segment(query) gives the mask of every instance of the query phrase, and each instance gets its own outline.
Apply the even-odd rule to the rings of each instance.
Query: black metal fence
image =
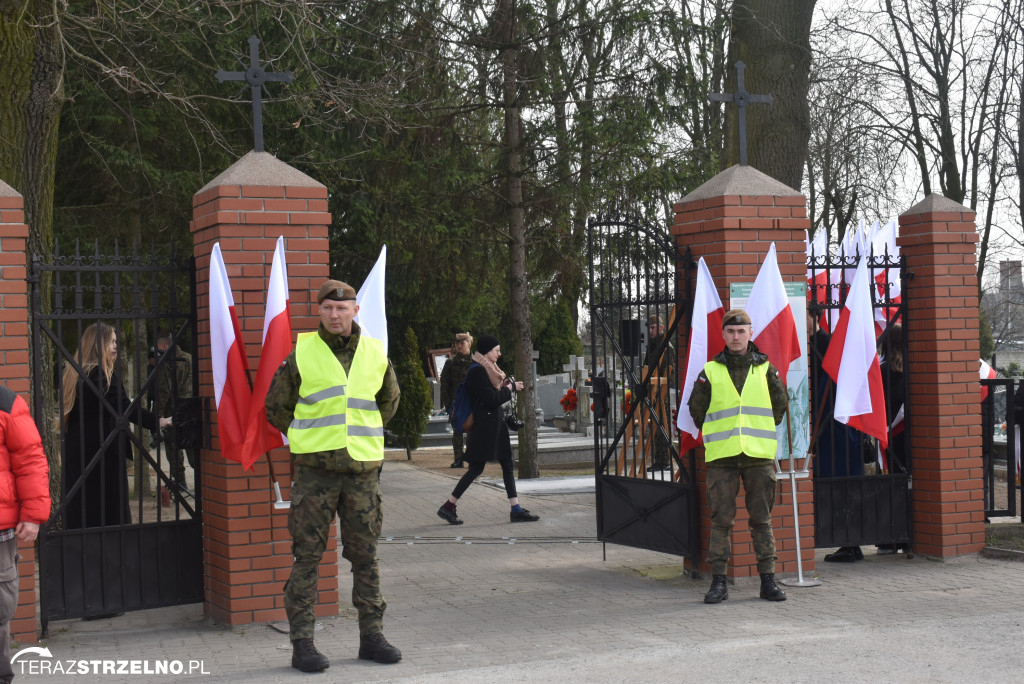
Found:
[[[838,326],[859,258],[811,254],[808,265],[813,277],[808,297],[809,355],[809,382],[812,426],[811,449],[814,454],[815,522],[815,542],[818,547],[853,546],[864,544],[908,544],[911,540],[912,419],[907,402],[910,359],[904,327],[908,310],[900,295],[909,276],[902,261],[887,254],[869,254],[867,265],[888,425],[887,448],[882,449],[879,441],[834,419],[837,387],[822,365],[831,341],[830,334]]]
[[[164,248],[101,251],[98,243],[85,255],[78,244],[66,255],[58,247],[50,257],[33,259],[29,276],[32,310],[32,353],[35,414],[42,433],[52,429],[51,449],[60,449],[60,485],[54,514],[40,536],[41,609],[44,632],[50,620],[115,614],[123,611],[202,601],[203,593],[198,451],[202,437],[202,414],[192,391],[198,384],[198,370],[192,362],[196,333],[194,259]],[[171,418],[174,426],[161,430],[159,418]]]
[[[1021,398],[1019,394],[1024,388],[1017,386],[1014,379],[981,379],[982,393],[986,396],[981,400],[984,495],[985,520],[996,517],[1016,517],[1024,507],[1020,483],[1020,470],[1018,462],[1020,450],[1020,435],[1021,427],[1015,407]]]

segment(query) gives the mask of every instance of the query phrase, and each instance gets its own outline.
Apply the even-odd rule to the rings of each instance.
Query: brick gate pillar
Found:
[[[680,251],[689,247],[695,261],[703,256],[725,305],[729,309],[729,284],[735,282],[753,282],[772,242],[776,245],[779,267],[784,281],[806,282],[806,235],[810,225],[806,215],[806,200],[802,194],[748,166],[734,166],[719,174],[685,197],[674,208],[675,216],[670,231]],[[773,525],[778,556],[777,574],[797,572],[796,545],[791,491],[788,479],[782,483],[773,514]],[[734,578],[758,575],[741,488],[737,501],[737,513],[732,542],[732,555],[728,569],[729,576]],[[803,570],[814,570],[814,519],[812,482],[807,478],[796,480]],[[697,569],[708,574],[707,547],[711,525],[706,496],[706,470],[701,447],[696,460],[696,494],[699,504],[700,555]]]
[[[29,316],[27,286],[26,244],[29,229],[25,222],[24,201],[21,194],[0,179],[0,381],[32,406],[29,355]],[[11,638],[20,643],[38,643],[39,623],[35,542],[19,542],[18,549],[21,559],[18,565],[19,579],[19,595],[17,609],[10,623]]]
[[[215,406],[209,331],[209,266],[213,244],[220,243],[253,376],[258,366],[267,288],[276,239],[283,234],[286,241],[292,326],[295,333],[316,329],[319,319],[314,293],[329,274],[327,227],[330,222],[326,187],[267,153],[250,152],[194,195],[191,227],[197,263],[199,394]],[[282,591],[292,565],[291,542],[287,527],[287,510],[274,510],[267,458],[260,458],[249,472],[222,457],[219,450],[215,410],[211,412],[212,448],[201,451],[202,502],[206,615],[231,626],[285,620]],[[316,610],[318,616],[338,615],[337,536],[332,533],[321,565]],[[286,500],[290,485],[290,459],[286,448],[273,451],[274,469]]]
[[[912,549],[926,555],[944,558],[980,552],[985,543],[982,444],[978,387],[979,337],[975,212],[941,195],[932,194],[899,217],[900,233],[897,241],[912,277],[906,280],[903,296],[908,308],[907,321],[909,392],[907,419],[911,439],[913,528]]]

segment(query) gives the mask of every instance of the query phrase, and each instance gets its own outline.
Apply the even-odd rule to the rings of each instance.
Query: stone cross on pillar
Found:
[[[531,346],[530,357],[532,361],[533,375],[534,379],[538,378],[537,367],[537,359],[539,358],[540,352]]]
[[[757,95],[748,93],[745,89],[744,78],[745,64],[740,60],[735,66],[737,73],[737,79],[736,94],[723,94],[713,93],[709,95],[710,101],[727,102],[734,102],[738,108],[738,121],[740,156],[740,166],[747,166],[746,115],[745,111],[748,103],[765,103],[770,104],[774,101],[772,95]]]
[[[264,152],[262,113],[262,92],[264,82],[283,82],[290,83],[293,79],[292,72],[270,73],[259,62],[259,39],[254,35],[248,39],[249,46],[250,64],[249,69],[243,72],[218,70],[215,75],[219,82],[232,81],[246,81],[251,88],[253,112],[254,140],[254,152]]]

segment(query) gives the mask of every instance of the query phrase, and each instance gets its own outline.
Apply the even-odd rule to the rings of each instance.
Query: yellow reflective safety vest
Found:
[[[347,448],[350,458],[359,461],[383,460],[384,438],[383,424],[375,398],[382,385],[388,362],[382,342],[361,334],[348,374],[329,347],[316,332],[299,334],[294,356],[301,379],[299,397],[287,435],[292,453],[314,453]]]
[[[775,458],[777,446],[776,429],[767,380],[767,375],[770,364],[751,365],[741,395],[737,392],[726,365],[711,360],[703,368],[712,388],[712,397],[702,428],[706,462],[710,462],[722,458],[743,454],[756,458]]]

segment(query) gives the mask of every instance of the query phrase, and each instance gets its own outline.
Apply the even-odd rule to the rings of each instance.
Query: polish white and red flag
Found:
[[[762,353],[766,354],[779,373],[785,385],[790,364],[801,356],[800,335],[788,298],[778,265],[775,245],[772,243],[759,271],[748,297],[746,311],[750,317],[754,336],[752,341]]]
[[[695,425],[689,411],[688,402],[698,375],[709,360],[724,349],[725,343],[722,333],[722,323],[725,311],[709,271],[702,256],[698,263],[698,267],[686,366],[683,378],[680,406],[677,415],[677,426],[681,433],[680,451],[686,451],[701,445],[700,429]]]
[[[213,248],[211,256],[209,287],[209,308],[212,367],[215,393],[220,451],[226,459],[242,463],[244,447],[248,423],[251,394],[248,377],[249,368],[229,281],[218,242]]]
[[[385,354],[387,354],[389,345],[385,300],[386,245],[383,245],[377,261],[357,293],[356,303],[360,310],[354,319],[361,329],[361,333],[382,342]]]
[[[881,266],[872,268],[872,278],[875,283],[880,298],[884,301],[888,300],[893,306],[876,308],[874,312],[876,324],[876,332],[880,334],[896,314],[898,307],[902,300],[900,278],[900,271],[898,267]],[[897,235],[897,225],[895,220],[890,220],[885,226],[877,227],[878,221],[874,224],[876,228],[871,241],[871,249],[876,260],[885,260],[890,263],[899,261],[900,250],[896,241]]]
[[[831,323],[828,315],[830,311],[827,306],[833,291],[838,291],[838,287],[830,286],[827,269],[816,267],[823,264],[827,264],[829,260],[827,230],[820,229],[812,241],[807,241],[808,272],[807,276],[808,300],[816,304],[822,312],[818,322],[820,327],[827,332],[831,329]]]
[[[284,239],[281,235],[277,242],[271,267],[266,300],[260,361],[254,382],[248,422],[249,428],[246,438],[242,466],[247,469],[263,454],[287,444],[287,438],[267,420],[265,408],[266,397],[273,377],[292,349],[292,335],[289,305],[289,292]]]
[[[980,359],[980,379],[995,379],[997,376],[997,371],[982,359]],[[984,401],[988,396],[990,389],[987,385],[982,384],[980,388],[980,400]]]
[[[836,382],[834,419],[878,439],[882,453],[888,447],[888,425],[879,361],[877,356],[867,260],[862,256],[852,281],[848,295],[822,363],[822,368]]]
[[[863,235],[865,228],[863,220],[859,220],[857,224],[848,226],[838,248],[839,261],[844,264],[843,268],[833,269],[831,278],[832,284],[837,287],[843,284],[849,287],[857,267],[852,265],[865,253]]]

